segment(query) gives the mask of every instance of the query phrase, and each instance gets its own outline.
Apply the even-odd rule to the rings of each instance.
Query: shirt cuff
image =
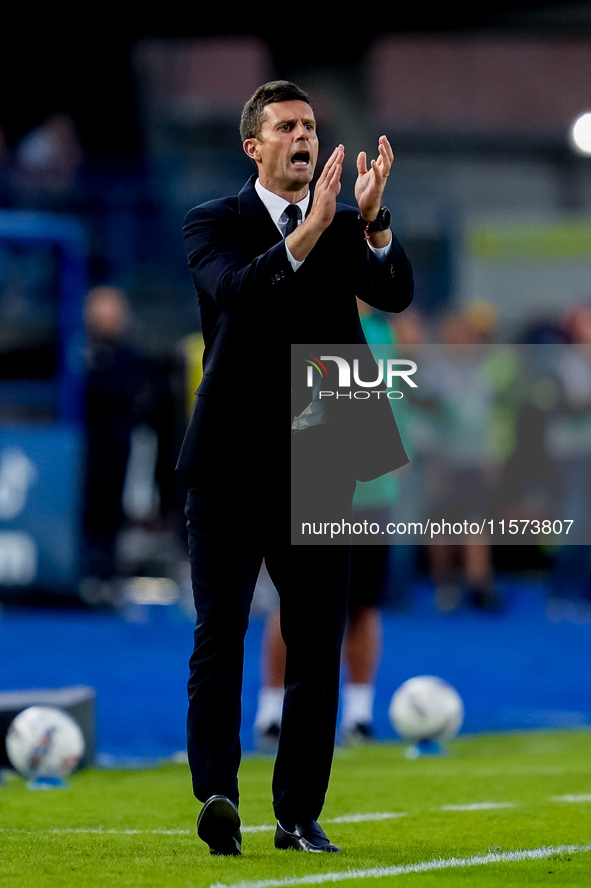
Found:
[[[384,261],[392,245],[392,233],[390,230],[390,241],[385,247],[381,248],[377,248],[373,247],[369,241],[367,241],[368,246],[375,256],[378,261]]]
[[[300,266],[302,265],[304,260],[299,261],[294,258],[286,244],[285,246],[287,257],[294,271],[297,271]]]

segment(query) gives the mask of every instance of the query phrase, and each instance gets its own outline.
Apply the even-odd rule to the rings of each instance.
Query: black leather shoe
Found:
[[[197,832],[199,837],[208,844],[212,855],[240,855],[242,836],[240,830],[240,818],[236,806],[226,797],[222,795],[215,795],[208,799],[200,813],[197,823]]]
[[[322,829],[316,821],[308,821],[304,823],[296,823],[292,832],[278,822],[274,840],[274,844],[277,849],[283,850],[292,849],[301,851],[339,853],[340,848],[332,844]]]

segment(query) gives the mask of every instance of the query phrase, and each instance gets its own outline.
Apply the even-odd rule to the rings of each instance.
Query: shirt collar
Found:
[[[290,202],[262,186],[258,177],[255,182],[255,188],[261,200],[265,206],[274,222],[281,232],[282,226],[280,219]],[[310,192],[308,192],[304,198],[295,205],[301,208],[302,215],[302,219],[305,218],[310,198]]]

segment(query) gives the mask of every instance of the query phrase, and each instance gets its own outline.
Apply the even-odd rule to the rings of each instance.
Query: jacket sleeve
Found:
[[[381,311],[398,313],[408,307],[412,301],[414,292],[413,274],[411,264],[403,248],[393,232],[389,251],[381,258],[377,258],[365,241],[363,224],[359,217],[358,210],[348,205],[337,205],[338,211],[330,228],[330,245],[327,253],[331,258],[332,272],[339,276],[347,290],[364,302]]]
[[[289,261],[283,240],[275,244],[265,252],[251,259],[247,258],[239,246],[242,241],[238,235],[238,226],[244,223],[233,210],[223,202],[214,201],[192,209],[185,218],[183,229],[188,260],[194,284],[198,290],[205,291],[214,301],[220,310],[230,313],[242,310],[251,310],[255,301],[264,302],[276,293],[276,287],[295,273]]]
[[[412,303],[414,292],[414,282],[411,264],[403,248],[393,233],[390,252],[381,260],[377,259],[368,247],[368,270],[362,291],[358,294],[361,299],[376,309],[387,312],[401,312]]]

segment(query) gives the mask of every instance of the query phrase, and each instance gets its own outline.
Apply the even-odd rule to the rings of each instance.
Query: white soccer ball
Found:
[[[63,778],[74,770],[81,760],[85,747],[83,734],[77,722],[68,714],[60,709],[47,706],[31,706],[18,714],[11,723],[8,729],[5,742],[8,757],[15,770],[23,777],[29,780],[48,778]]]
[[[454,687],[444,680],[435,676],[424,675],[411,678],[404,682],[393,695],[389,708],[389,717],[394,730],[405,740],[415,743],[423,741],[437,741],[454,737],[459,731],[463,722],[464,710],[462,699]]]

